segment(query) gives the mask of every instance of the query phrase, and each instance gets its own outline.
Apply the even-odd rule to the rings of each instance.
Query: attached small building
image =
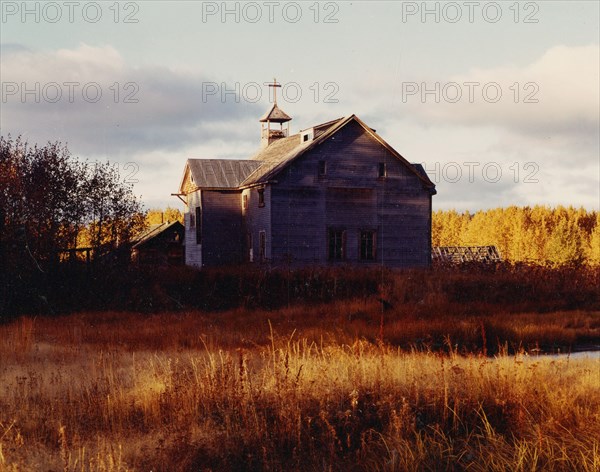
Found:
[[[131,254],[132,262],[139,265],[164,266],[183,265],[184,261],[184,226],[178,221],[150,225],[146,230],[131,241]]]
[[[431,264],[431,208],[435,187],[420,164],[411,164],[355,115],[319,124],[290,135],[289,118],[275,103],[261,120],[261,149],[249,160],[211,159],[187,159],[178,195],[185,203],[185,262],[190,266],[203,267],[249,263],[276,266],[335,265],[346,264],[359,266],[380,265],[391,267],[423,267]]]

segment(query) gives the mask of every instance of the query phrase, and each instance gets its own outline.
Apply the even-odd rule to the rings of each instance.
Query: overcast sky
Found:
[[[23,135],[29,142],[66,141],[72,154],[87,160],[109,160],[119,166],[123,180],[132,181],[147,207],[182,206],[170,193],[177,192],[186,158],[250,158],[260,142],[259,117],[268,109],[271,98],[266,82],[276,79],[284,85],[277,96],[280,107],[292,117],[292,132],[354,113],[369,125],[409,161],[422,163],[438,187],[433,209],[475,210],[510,205],[575,205],[597,210],[600,205],[600,70],[599,5],[598,1],[482,2],[159,2],[2,2],[1,47],[1,135]]]

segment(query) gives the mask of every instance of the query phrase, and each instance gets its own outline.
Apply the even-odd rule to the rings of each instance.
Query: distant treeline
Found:
[[[585,265],[596,266],[600,265],[600,213],[571,207],[566,208],[561,206],[554,208],[544,206],[520,207],[511,206],[472,213],[459,213],[453,210],[434,212],[432,224],[432,246],[465,246],[494,245],[499,249],[504,260],[511,262],[528,262],[546,266]]]

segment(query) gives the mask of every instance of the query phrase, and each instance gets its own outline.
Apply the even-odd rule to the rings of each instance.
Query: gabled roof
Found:
[[[344,117],[342,117],[337,119],[317,125],[313,126],[314,134],[314,135],[313,139],[318,137],[329,128],[335,124],[336,124],[344,119]]]
[[[277,140],[254,156],[253,160],[265,163],[240,184],[246,186],[253,185],[271,180],[285,167],[304,153],[322,143],[348,124],[354,121],[360,125],[364,130],[382,145],[420,179],[426,187],[430,188],[434,192],[435,185],[431,181],[422,168],[418,169],[403,157],[372,129],[354,115],[315,126],[315,138],[311,141],[301,142],[299,134]]]
[[[291,120],[292,118],[279,108],[275,102],[269,111],[268,111],[260,118],[259,122],[267,122],[267,121],[283,123]]]
[[[139,247],[162,233],[166,230],[170,228],[180,226],[182,231],[184,229],[183,225],[178,221],[176,220],[172,222],[167,222],[163,223],[150,225],[145,231],[135,237],[129,242],[133,244],[132,249],[135,249]]]
[[[422,181],[423,185],[431,190],[435,195],[435,186],[420,164],[411,164],[372,129],[354,114],[348,117],[336,119],[313,127],[314,131],[314,138],[310,141],[303,142],[298,134],[276,140],[266,147],[262,149],[249,160],[207,159],[188,159],[180,187],[181,193],[187,193],[184,188],[186,176],[189,169],[193,182],[192,188],[239,188],[262,184],[274,179],[279,172],[296,159],[308,151],[324,142],[349,123],[355,122],[363,128],[365,132],[377,141]]]
[[[262,164],[252,160],[212,159],[188,159],[180,187],[180,191],[184,190],[183,188],[188,171],[191,176],[193,188],[236,188],[253,172]]]
[[[425,170],[422,165],[423,164],[417,163],[412,163],[411,165],[416,169],[419,174],[424,177],[428,179],[430,179],[429,178]]]

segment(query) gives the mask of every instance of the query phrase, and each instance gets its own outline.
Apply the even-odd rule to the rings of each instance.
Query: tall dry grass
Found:
[[[529,357],[522,353],[511,356],[459,355],[452,337],[447,337],[445,350],[439,352],[407,350],[359,337],[353,331],[358,323],[376,333],[381,326],[360,317],[348,320],[348,313],[369,312],[362,301],[329,306],[333,320],[325,320],[326,306],[303,312],[300,307],[281,313],[176,314],[150,317],[113,313],[74,316],[55,319],[23,319],[0,327],[0,470],[127,471],[280,470],[482,470],[518,470],[600,471],[600,361],[596,359]],[[542,314],[564,321],[570,318],[573,329],[596,329],[600,313]],[[522,329],[537,321],[534,315],[522,315]]]
[[[44,273],[37,271],[0,275],[0,285],[7,288],[0,292],[0,323],[21,315],[56,315],[86,311],[131,311],[153,313],[196,310],[225,311],[239,308],[271,310],[300,305],[313,305],[360,298],[374,300],[382,297],[405,314],[426,315],[430,313],[453,315],[494,314],[585,309],[600,309],[600,271],[584,266],[563,267],[554,269],[540,266],[500,264],[494,265],[466,264],[456,266],[394,271],[381,267],[317,267],[295,268],[233,267],[196,270],[189,267],[155,268],[129,268],[101,264],[88,267],[59,265],[54,272]]]
[[[521,313],[500,312],[491,314],[447,313],[441,308],[435,311],[413,309],[401,304],[388,308],[372,297],[315,305],[296,305],[273,311],[241,308],[216,313],[212,312],[192,311],[151,314],[123,312],[82,313],[59,317],[20,318],[10,325],[0,325],[0,333],[8,329],[11,346],[18,353],[35,342],[49,342],[64,345],[89,345],[103,350],[121,346],[134,350],[204,349],[206,345],[225,349],[250,348],[269,344],[269,322],[283,336],[295,335],[319,343],[322,339],[333,344],[351,344],[358,338],[374,343],[383,342],[406,349],[448,351],[447,338],[451,341],[453,348],[464,354],[474,353],[497,354],[500,348],[512,353],[539,348],[548,353],[567,352],[600,344],[600,311],[560,311],[544,313],[527,312]],[[37,334],[34,340],[32,333],[34,323]],[[434,302],[428,301],[429,310]]]

